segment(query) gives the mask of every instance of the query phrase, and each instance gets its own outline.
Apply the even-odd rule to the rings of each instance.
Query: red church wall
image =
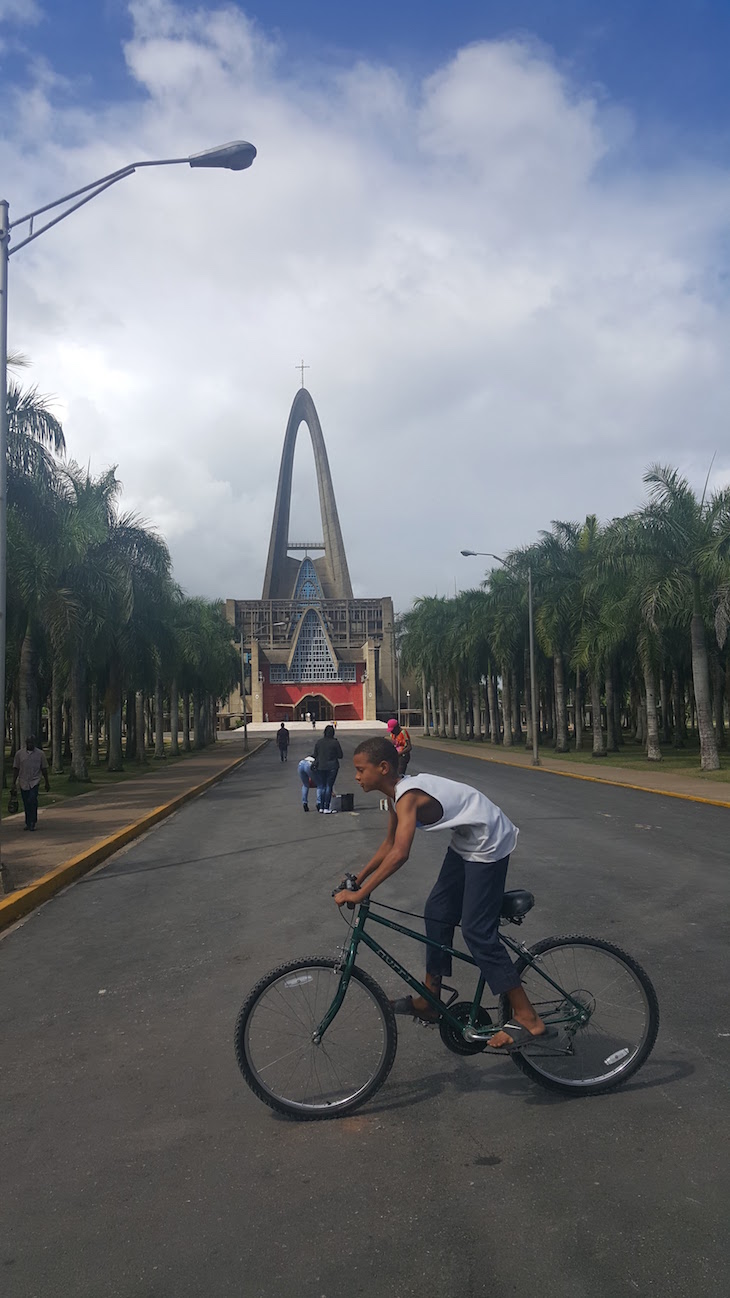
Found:
[[[364,664],[356,664],[356,682],[336,682],[328,681],[297,684],[272,684],[269,679],[269,665],[262,661],[260,665],[263,676],[263,711],[270,721],[292,720],[294,716],[294,709],[303,698],[312,695],[320,695],[332,706],[334,718],[339,721],[364,719],[363,686]]]

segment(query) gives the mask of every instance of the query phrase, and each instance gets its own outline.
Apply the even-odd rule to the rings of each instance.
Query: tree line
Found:
[[[240,662],[220,603],[186,597],[174,580],[168,548],[161,536],[132,512],[121,509],[121,483],[114,467],[96,476],[67,458],[63,428],[39,393],[11,381],[8,394],[7,513],[7,627],[5,729],[13,752],[30,735],[41,736],[44,711],[49,721],[52,770],[60,774],[68,766],[72,780],[89,781],[89,769],[105,763],[110,772],[122,770],[124,758],[144,762],[151,744],[156,758],[165,756],[164,729],[171,729],[170,752],[203,746],[215,738],[217,701],[240,680]]]
[[[443,736],[482,739],[507,746],[532,741],[527,598],[529,572],[532,577],[537,669],[538,725],[542,742],[552,744],[558,753],[583,746],[585,723],[590,722],[593,756],[617,751],[628,736],[644,747],[647,761],[662,761],[661,744],[685,747],[690,731],[698,734],[701,769],[711,771],[720,767],[719,751],[726,749],[730,676],[727,630],[730,619],[730,488],[698,496],[676,468],[653,465],[644,476],[647,497],[641,509],[602,525],[594,514],[581,523],[557,521],[533,543],[504,555],[504,565],[490,572],[480,588],[464,591],[453,598],[421,597],[401,620],[403,666],[421,677],[426,727]]]

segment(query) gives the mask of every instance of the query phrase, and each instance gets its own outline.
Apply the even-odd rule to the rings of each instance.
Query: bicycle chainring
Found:
[[[458,1055],[471,1055],[483,1052],[488,1043],[487,1039],[479,1042],[468,1042],[443,1016],[439,1023],[439,1030],[442,1041],[449,1050]],[[460,1002],[455,1005],[449,1007],[449,1013],[466,1026],[470,1021],[472,1002]],[[492,1025],[492,1020],[487,1010],[480,1007],[477,1014],[474,1026],[480,1028],[484,1028]]]

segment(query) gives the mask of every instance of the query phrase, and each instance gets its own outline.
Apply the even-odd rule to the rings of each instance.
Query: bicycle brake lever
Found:
[[[344,879],[332,892],[333,897],[342,890],[352,891],[356,891],[357,887],[357,878],[352,874],[347,874]],[[349,901],[346,905],[347,909],[355,910],[355,903]]]

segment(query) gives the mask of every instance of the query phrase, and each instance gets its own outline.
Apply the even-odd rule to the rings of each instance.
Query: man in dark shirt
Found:
[[[13,766],[13,779],[11,789],[11,795],[15,793],[16,787],[19,782],[25,813],[25,831],[35,831],[37,823],[38,800],[40,781],[43,777],[46,792],[50,791],[47,760],[42,750],[36,747],[36,739],[32,735],[27,737],[24,749],[18,749],[15,755]]]
[[[323,814],[331,814],[331,800],[333,788],[339,769],[339,761],[343,756],[343,751],[337,739],[332,725],[326,725],[323,738],[318,741],[314,748],[314,755],[315,761],[314,772],[317,783],[317,811]]]
[[[288,749],[290,739],[289,732],[283,721],[276,736],[276,740],[280,753],[280,759],[283,763],[287,761]]]

